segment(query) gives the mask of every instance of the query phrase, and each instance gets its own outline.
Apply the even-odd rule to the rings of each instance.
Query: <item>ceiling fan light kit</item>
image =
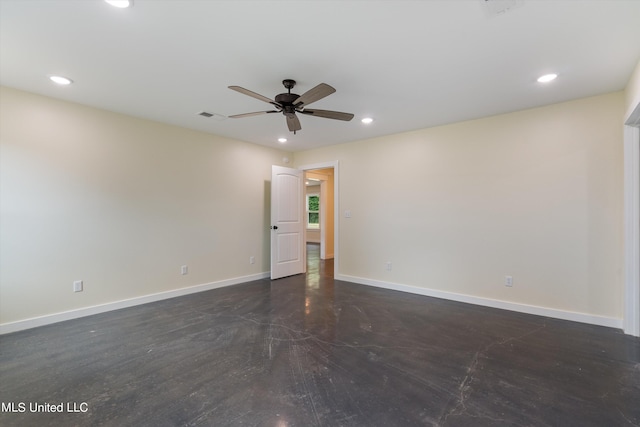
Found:
[[[325,83],[321,83],[303,94],[299,95],[291,92],[296,84],[295,80],[290,79],[286,79],[281,81],[287,92],[276,95],[273,100],[269,98],[239,86],[230,86],[228,88],[273,105],[276,109],[270,110],[232,115],[228,118],[241,118],[265,114],[277,113],[281,113],[285,116],[288,128],[294,134],[301,129],[301,125],[297,113],[336,120],[349,121],[355,116],[353,114],[328,110],[306,109],[307,105],[322,99],[336,91],[333,87]]]

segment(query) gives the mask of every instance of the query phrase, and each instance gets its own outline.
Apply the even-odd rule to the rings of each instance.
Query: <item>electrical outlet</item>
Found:
[[[188,273],[188,267],[187,265],[183,265],[182,267],[181,265],[181,275],[187,275]]]
[[[82,292],[83,290],[83,282],[82,280],[78,280],[73,282],[73,292]]]
[[[255,258],[254,256],[250,256],[249,261],[250,264],[255,264]]]
[[[387,271],[391,271],[392,269],[392,263],[390,262],[386,262],[385,267]]]
[[[512,287],[513,285],[513,277],[511,276],[505,276],[505,286],[508,287]]]

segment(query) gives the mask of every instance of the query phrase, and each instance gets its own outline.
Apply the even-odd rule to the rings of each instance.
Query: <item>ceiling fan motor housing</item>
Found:
[[[293,104],[300,96],[296,94],[292,94],[291,90],[296,84],[295,80],[290,79],[286,79],[281,82],[288,91],[288,93],[284,93],[276,95],[275,99],[276,103],[281,104],[283,115],[290,117],[295,115],[296,109]]]
[[[278,103],[282,105],[285,109],[286,111],[286,107],[293,107],[293,103],[299,98],[299,95],[290,93],[281,93],[283,94],[276,95],[275,99],[276,103]]]

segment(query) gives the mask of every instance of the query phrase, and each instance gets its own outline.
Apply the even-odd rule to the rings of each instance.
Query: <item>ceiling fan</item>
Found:
[[[281,113],[285,116],[289,130],[295,133],[301,129],[301,125],[296,113],[331,119],[346,121],[350,121],[354,116],[353,114],[328,110],[312,109],[307,109],[306,106],[323,98],[337,91],[328,84],[321,83],[308,91],[301,95],[291,93],[291,89],[296,85],[295,81],[290,79],[286,79],[281,82],[289,92],[276,95],[274,100],[271,99],[239,86],[230,86],[228,88],[236,91],[268,103],[274,106],[274,110],[263,111],[233,115],[229,116],[231,118],[239,118],[272,113]]]

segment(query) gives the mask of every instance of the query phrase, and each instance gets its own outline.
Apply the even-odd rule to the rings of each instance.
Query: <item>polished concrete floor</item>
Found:
[[[317,246],[310,246],[312,264],[308,274],[274,281],[262,280],[52,325],[0,337],[0,426],[496,426],[640,426],[640,341],[617,330],[503,311],[379,289],[333,280],[331,261],[317,263]],[[61,406],[64,412],[42,412]]]

